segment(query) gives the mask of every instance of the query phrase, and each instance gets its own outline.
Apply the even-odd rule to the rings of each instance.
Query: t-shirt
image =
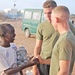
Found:
[[[69,25],[70,29],[75,36],[75,28],[73,24],[69,21]]]
[[[7,48],[0,46],[0,75],[3,75],[4,71],[5,70],[12,67],[16,67],[17,65],[17,61],[16,57],[17,59],[16,52],[17,46],[16,48],[15,44],[11,43],[10,46],[11,47],[5,47]],[[14,75],[15,75],[15,74],[14,73]]]
[[[40,54],[43,59],[51,58],[52,51],[53,47],[59,36],[58,32],[54,30],[53,26],[49,23],[51,22],[46,21],[44,22],[38,26],[36,37],[36,39],[42,40],[43,41],[42,45],[41,52]]]
[[[73,65],[74,65],[74,61],[75,57],[74,58],[75,54],[75,37],[71,31],[70,31],[68,32],[67,32],[61,35],[60,36],[53,49],[52,58],[51,57],[51,62],[50,75],[57,75],[58,71],[60,70],[59,61],[62,60],[70,60],[71,61],[70,68],[69,75],[72,73]]]
[[[36,39],[44,41],[42,42],[42,46],[41,51],[40,53],[40,56],[44,59],[51,58],[53,48],[56,42],[59,37],[59,33],[56,31],[54,29],[50,22],[48,22],[47,20],[45,21],[39,25],[38,26],[36,35]],[[71,22],[69,22],[69,24],[70,28],[74,35],[75,35],[75,29]]]

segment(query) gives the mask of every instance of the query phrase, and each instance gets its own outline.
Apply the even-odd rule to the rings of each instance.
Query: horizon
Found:
[[[39,1],[35,0],[37,1],[33,0],[20,0],[22,1],[18,0],[10,0],[4,1],[6,0],[0,0],[1,1],[0,4],[0,10],[9,9],[13,9],[14,7],[14,3],[15,5],[15,9],[19,10],[23,10],[27,8],[29,8],[33,9],[31,8],[36,9],[40,9],[38,8],[42,9],[42,7],[43,3],[47,0],[37,0]],[[75,0],[71,1],[72,0],[67,0],[63,1],[65,0],[62,0],[58,1],[60,0],[55,0],[58,6],[60,5],[64,5],[68,7],[71,13],[71,14],[75,14],[75,8],[74,10],[75,5],[74,2],[75,4]]]

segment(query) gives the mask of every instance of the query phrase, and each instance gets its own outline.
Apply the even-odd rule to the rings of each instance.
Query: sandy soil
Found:
[[[25,37],[25,33],[21,30],[21,26],[22,24],[21,20],[17,21],[19,20],[11,20],[13,21],[9,20],[7,21],[0,21],[0,25],[2,23],[9,23],[13,25],[14,26],[16,35],[14,43],[16,43],[17,47],[22,46],[24,46],[26,48],[28,55],[32,56],[33,55],[33,51],[35,44],[35,35],[31,35],[31,37],[29,38]]]
[[[16,43],[17,47],[22,46],[24,46],[26,49],[29,56],[32,56],[33,54],[33,52],[35,44],[35,35],[31,35],[31,37],[29,38],[25,37],[24,33],[21,29],[22,21],[20,20],[11,20],[13,21],[9,20],[7,21],[0,21],[0,23],[9,23],[13,25],[15,29],[16,35],[14,43]],[[75,75],[75,67],[74,65],[73,74],[71,75]]]

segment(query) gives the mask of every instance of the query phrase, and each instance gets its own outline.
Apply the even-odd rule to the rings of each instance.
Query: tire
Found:
[[[30,33],[29,29],[26,29],[25,32],[25,36],[29,38],[31,34]]]

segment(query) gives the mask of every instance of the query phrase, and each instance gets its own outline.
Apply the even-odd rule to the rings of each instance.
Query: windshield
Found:
[[[24,19],[31,19],[32,12],[30,11],[25,11]]]
[[[41,12],[33,12],[32,20],[40,20],[41,14]]]

